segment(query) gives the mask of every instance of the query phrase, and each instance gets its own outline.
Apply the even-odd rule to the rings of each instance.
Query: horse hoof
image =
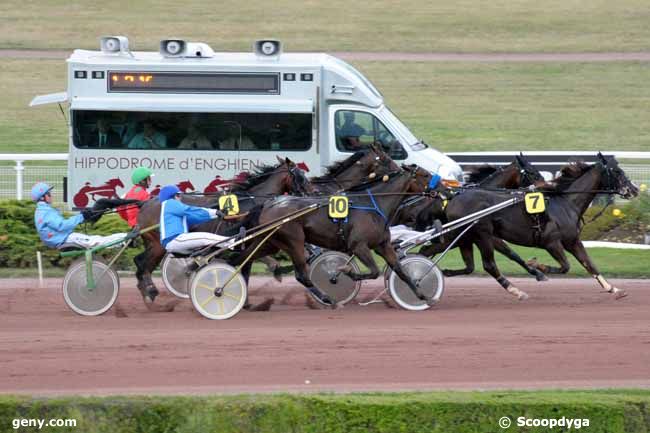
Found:
[[[627,292],[624,291],[624,290],[620,290],[615,293],[615,300],[619,300],[624,298],[628,296]]]
[[[526,292],[520,291],[520,293],[517,298],[518,298],[519,301],[524,301],[528,299],[529,297],[529,296]]]
[[[281,270],[279,266],[273,270],[273,275],[274,279],[278,282],[282,282],[283,279]]]
[[[539,267],[538,266],[538,261],[536,257],[533,257],[526,262],[527,266],[535,268]]]
[[[537,271],[535,275],[537,281],[539,282],[548,281],[548,277],[542,272],[541,271]]]

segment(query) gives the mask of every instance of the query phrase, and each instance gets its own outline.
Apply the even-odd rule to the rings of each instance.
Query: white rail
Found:
[[[0,154],[0,161],[15,161],[13,168],[15,172],[15,198],[19,200],[23,200],[24,182],[24,177],[25,167],[23,163],[26,161],[67,161],[68,157],[68,153],[42,154],[15,154]],[[0,199],[4,194],[1,193],[7,189],[3,187],[0,191]],[[0,173],[2,173],[2,167],[0,167]],[[46,179],[37,179],[41,181]]]

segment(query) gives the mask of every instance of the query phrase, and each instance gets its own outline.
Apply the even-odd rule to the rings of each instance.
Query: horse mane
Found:
[[[352,155],[344,160],[335,162],[326,168],[325,174],[317,177],[311,178],[312,182],[327,182],[332,180],[342,172],[346,170],[353,165],[369,152],[367,150],[361,150],[356,152]]]
[[[469,171],[468,183],[479,183],[487,178],[498,170],[498,168],[487,164],[472,168]]]
[[[279,165],[275,166],[269,165],[263,165],[258,167],[251,173],[243,179],[238,179],[233,182],[233,190],[248,190],[266,181],[268,176],[278,169]]]
[[[564,191],[570,187],[576,179],[580,177],[593,167],[595,165],[588,164],[583,161],[574,161],[567,164],[561,168],[560,173],[551,183],[549,186],[549,190]]]

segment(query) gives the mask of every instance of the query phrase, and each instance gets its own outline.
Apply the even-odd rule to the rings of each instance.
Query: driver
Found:
[[[355,122],[355,113],[352,111],[346,111],[343,113],[344,117],[344,122],[339,131],[339,135],[342,143],[346,150],[357,150],[361,145],[360,137],[368,134],[364,128]]]
[[[64,218],[59,210],[51,206],[52,198],[51,193],[52,187],[45,183],[39,182],[32,187],[31,192],[31,197],[33,201],[37,203],[34,218],[35,224],[40,238],[45,245],[52,248],[59,248],[65,244],[74,244],[83,248],[90,248],[110,243],[126,237],[126,233],[116,233],[108,236],[88,235],[72,232],[76,227],[83,222],[95,222],[101,217],[101,213],[95,213],[90,209],[85,209],[79,214],[69,218]]]
[[[161,189],[158,197],[161,203],[160,225],[160,233],[161,243],[168,252],[186,254],[198,249],[213,245],[229,238],[208,232],[188,232],[188,227],[215,219],[224,216],[219,210],[187,205],[180,201],[181,191],[176,185],[167,185]]]
[[[151,185],[153,173],[150,169],[142,166],[140,166],[133,171],[132,176],[132,182],[134,186],[125,194],[124,199],[134,199],[142,202],[147,201],[150,197],[148,189]],[[140,210],[139,206],[132,205],[128,205],[123,207],[118,208],[118,214],[127,222],[130,227],[134,227],[137,223],[137,218]]]

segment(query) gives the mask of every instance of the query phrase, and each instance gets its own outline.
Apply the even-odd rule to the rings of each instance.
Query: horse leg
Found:
[[[529,297],[525,292],[520,290],[516,287],[500,273],[494,258],[494,250],[493,237],[484,235],[478,240],[477,245],[481,254],[483,267],[485,271],[489,273],[504,289],[514,296],[515,296],[520,300],[525,300]]]
[[[597,268],[588,255],[584,246],[580,240],[576,240],[574,244],[567,247],[567,249],[581,264],[598,282],[607,292],[615,295],[615,299],[620,299],[628,295],[624,290],[623,290],[616,287],[609,283],[600,273]]]
[[[546,274],[566,274],[570,269],[570,264],[565,254],[563,245],[558,241],[546,247],[547,252],[560,264],[560,268],[539,263],[535,257],[526,263],[530,266]]]
[[[421,300],[431,303],[429,299],[420,292],[418,287],[414,281],[406,274],[401,266],[399,259],[395,251],[390,242],[384,242],[378,246],[375,250],[386,262],[391,269],[395,272],[402,281],[406,282],[409,287],[417,297]],[[374,265],[374,260],[372,260],[371,254],[370,257]]]
[[[423,255],[423,256],[431,258],[440,253],[444,251],[448,245],[448,242],[437,243],[433,243],[433,242],[423,246],[419,251],[419,254]]]
[[[311,293],[319,299],[325,304],[335,308],[336,304],[331,297],[315,286],[309,277],[309,272],[306,259],[304,244],[304,233],[302,229],[293,231],[288,227],[282,227],[291,233],[291,238],[277,235],[273,240],[273,245],[288,254],[292,261],[295,272],[295,279],[299,282]]]
[[[368,273],[355,273],[350,265],[342,266],[339,270],[349,276],[355,281],[370,279],[374,279],[379,276],[380,272],[378,267],[372,256],[371,250],[370,250],[366,242],[358,242],[349,250],[369,269]]]
[[[138,269],[141,278],[138,281],[137,286],[141,293],[146,304],[153,303],[159,292],[152,279],[152,273],[160,263],[165,254],[165,250],[157,239],[155,239],[151,233],[142,236],[145,237],[145,249],[141,262],[142,268]]]
[[[443,275],[448,277],[452,277],[460,275],[468,275],[473,273],[475,268],[474,260],[473,247],[473,242],[462,242],[459,246],[462,258],[464,262],[466,267],[463,269],[454,270],[446,269],[442,270]]]
[[[498,238],[494,238],[494,246],[497,251],[506,257],[513,261],[517,263],[529,273],[533,276],[535,276],[537,281],[546,281],[547,277],[540,270],[528,265],[517,253],[508,246],[506,242]]]
[[[249,296],[249,292],[247,290],[247,297],[243,308],[249,311],[269,311],[271,307],[275,301],[273,297],[266,297],[261,303],[257,304],[250,304],[248,296]],[[249,287],[249,281],[251,273],[253,261],[249,261],[244,265],[240,271],[241,275],[243,276],[246,283],[247,287]]]
[[[277,260],[270,256],[266,256],[258,259],[263,263],[264,263],[268,271],[273,274],[276,281],[281,282],[284,268],[280,264]]]

